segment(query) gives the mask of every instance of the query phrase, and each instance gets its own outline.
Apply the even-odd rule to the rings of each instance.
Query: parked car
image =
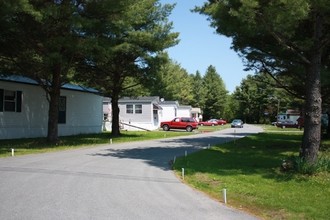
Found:
[[[216,119],[212,119],[207,121],[202,121],[198,123],[198,125],[203,126],[214,126],[218,125],[218,121]]]
[[[210,126],[223,125],[227,124],[227,121],[223,119],[211,119],[207,121],[203,121],[199,122],[199,125],[204,126]]]
[[[243,121],[239,119],[234,119],[231,123],[231,128],[243,128]]]
[[[219,119],[218,122],[219,125],[223,125],[227,124],[227,121],[223,119]]]
[[[284,128],[298,128],[298,123],[294,122],[295,121],[291,121],[285,120],[287,121],[278,121],[276,124],[277,127]]]
[[[193,131],[194,129],[198,129],[198,123],[194,118],[186,117],[177,117],[170,121],[167,121],[161,122],[160,126],[164,131],[168,131],[171,129],[184,129],[189,132]]]

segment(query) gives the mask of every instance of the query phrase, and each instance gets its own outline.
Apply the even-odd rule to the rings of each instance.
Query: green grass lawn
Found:
[[[144,131],[138,131],[134,132],[130,131],[122,131],[120,137],[111,137],[111,133],[105,132],[106,133],[97,134],[81,135],[64,137],[60,137],[60,143],[56,145],[47,143],[45,138],[18,139],[10,140],[0,140],[0,157],[4,157],[11,156],[11,149],[14,148],[15,150],[15,156],[28,154],[49,152],[56,151],[65,150],[88,146],[95,146],[101,144],[105,144],[110,143],[111,138],[113,143],[136,141],[165,138],[174,137],[176,136],[191,135],[195,132],[173,131],[166,132],[162,131],[154,131],[150,132]]]
[[[185,182],[219,200],[223,202],[222,195],[222,191],[225,187],[227,191],[227,205],[235,207],[250,212],[264,219],[329,219],[330,200],[330,176],[329,172],[325,172],[310,176],[282,172],[280,168],[282,161],[291,155],[298,154],[302,133],[298,129],[289,130],[293,132],[282,131],[282,129],[275,131],[271,127],[272,131],[250,136],[237,141],[212,147],[212,148],[189,155],[185,158],[181,158],[177,159],[174,167],[178,175],[181,175],[181,169],[185,167]],[[322,143],[329,149],[330,140]],[[329,151],[323,151],[322,155],[330,156]]]
[[[297,128],[281,128],[276,126],[268,125],[259,125],[269,132],[281,132],[285,131],[294,132],[302,132],[304,131]]]
[[[111,137],[111,133],[105,132],[100,134],[78,135],[76,136],[60,137],[60,143],[56,145],[47,143],[45,138],[15,139],[11,140],[0,140],[0,157],[6,157],[11,156],[11,148],[15,149],[15,155],[23,155],[37,153],[41,153],[64,150],[72,149],[86,146],[110,143],[111,138],[113,143],[147,140],[154,139],[167,138],[179,136],[191,135],[202,132],[210,132],[227,128],[228,124],[224,126],[203,126],[198,129],[191,132],[187,132],[184,130],[172,130],[167,132],[161,131],[163,130],[149,132],[147,131],[122,131],[120,137]]]

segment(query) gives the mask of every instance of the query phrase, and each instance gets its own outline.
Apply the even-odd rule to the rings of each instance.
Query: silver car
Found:
[[[231,124],[231,128],[243,128],[243,121],[239,119],[234,119]]]

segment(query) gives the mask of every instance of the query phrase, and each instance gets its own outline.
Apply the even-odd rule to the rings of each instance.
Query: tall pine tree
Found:
[[[83,82],[87,81],[89,85],[97,88],[112,99],[112,135],[116,136],[120,135],[119,124],[119,112],[118,101],[122,94],[125,88],[132,88],[132,86],[148,81],[155,74],[154,65],[158,65],[158,60],[163,50],[176,44],[178,35],[177,33],[172,33],[172,23],[168,22],[168,17],[173,7],[172,5],[162,5],[156,0],[100,0],[96,1],[89,1],[85,4],[82,14],[88,22],[85,22],[81,32],[84,34],[86,51],[83,55],[79,65],[80,76],[77,78]],[[128,85],[131,81],[132,85]]]
[[[1,30],[0,45],[1,49],[0,56],[0,68],[3,73],[24,75],[36,80],[46,93],[47,100],[49,101],[48,126],[47,140],[54,143],[58,141],[58,112],[60,93],[60,89],[63,84],[68,82],[71,75],[75,59],[78,53],[79,35],[75,30],[79,26],[80,18],[79,13],[81,6],[77,1],[55,1],[16,0],[12,1],[0,1],[0,22]]]
[[[205,103],[202,109],[203,109],[203,120],[207,120],[213,118],[220,118],[224,117],[224,111],[226,103],[228,91],[226,90],[225,85],[222,79],[213,66],[212,65],[208,67],[206,72],[203,78],[203,85],[205,93]]]
[[[210,0],[202,7],[195,10],[208,16],[213,27],[215,27],[218,33],[233,38],[233,47],[240,55],[246,59],[247,67],[262,72],[270,73],[274,78],[289,73],[299,77],[303,82],[305,90],[303,96],[305,99],[305,126],[302,145],[300,153],[302,158],[308,163],[312,165],[317,161],[321,138],[321,115],[322,111],[321,80],[321,71],[327,69],[330,42],[329,38],[330,26],[330,1],[324,1],[303,0],[281,1],[264,1],[260,0],[244,1],[231,0],[223,1],[218,1]]]

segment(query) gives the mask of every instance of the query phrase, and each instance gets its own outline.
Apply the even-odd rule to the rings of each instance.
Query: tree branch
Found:
[[[302,99],[303,99],[305,98],[296,93],[291,90],[290,89],[288,86],[283,85],[283,83],[273,75],[271,71],[269,71],[266,65],[262,62],[261,62],[263,67],[262,71],[264,72],[272,78],[277,84],[273,86],[279,87],[277,88],[281,88],[288,92],[290,94],[294,96],[295,97]]]

